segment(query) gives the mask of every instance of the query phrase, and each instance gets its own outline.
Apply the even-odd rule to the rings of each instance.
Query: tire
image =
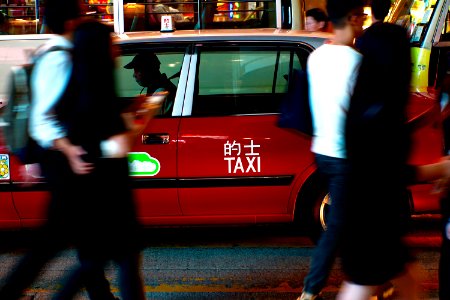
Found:
[[[315,175],[313,175],[307,183],[303,191],[301,191],[297,199],[298,203],[295,215],[294,217],[301,227],[303,232],[309,237],[315,245],[327,227],[327,216],[332,204],[332,200],[330,196],[325,182]],[[412,213],[412,196],[409,190],[402,196],[402,205],[400,215],[403,221],[401,222],[404,226],[403,231],[408,232]]]
[[[308,182],[304,189],[300,194],[297,200],[298,202],[295,218],[301,226],[305,233],[311,240],[315,245],[322,234],[326,229],[327,225],[327,217],[331,204],[331,197],[330,197],[325,183],[316,176],[313,176]]]

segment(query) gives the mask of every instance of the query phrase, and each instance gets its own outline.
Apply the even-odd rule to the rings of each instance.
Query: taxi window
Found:
[[[273,113],[277,113],[280,101],[287,91],[289,82],[289,77],[293,69],[303,69],[301,57],[307,53],[298,54],[295,49],[259,49],[242,47],[238,49],[215,51],[202,51],[199,57],[198,73],[194,98],[192,116]]]
[[[146,88],[137,83],[136,79],[134,77],[134,69],[126,69],[125,66],[132,61],[137,53],[131,53],[129,54],[120,56],[117,62],[116,77],[118,89],[117,90],[119,97],[133,97],[140,94],[146,94]],[[163,75],[165,74],[176,87],[178,84],[179,76],[184,56],[184,52],[177,52],[173,53],[155,53],[160,63],[160,71]]]
[[[117,58],[116,78],[118,96],[125,99],[134,97],[138,95],[143,95],[150,94],[154,89],[162,88],[170,92],[170,98],[175,98],[176,90],[178,86],[179,76],[185,52],[184,51],[176,52],[152,52],[141,50],[139,51],[129,52]],[[135,75],[135,67],[138,69],[143,69],[141,77]],[[171,111],[164,115],[170,116]]]

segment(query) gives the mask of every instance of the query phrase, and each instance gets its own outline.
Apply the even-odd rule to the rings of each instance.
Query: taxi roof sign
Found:
[[[161,32],[172,32],[174,31],[173,20],[172,16],[168,15],[165,15],[161,16]]]

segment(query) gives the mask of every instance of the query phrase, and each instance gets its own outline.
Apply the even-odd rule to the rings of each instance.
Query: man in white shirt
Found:
[[[363,2],[356,0],[341,1],[337,0],[329,0],[327,4],[327,12],[333,26],[334,38],[311,53],[308,59],[307,68],[310,97],[310,104],[313,122],[313,137],[311,149],[315,156],[318,172],[324,176],[328,183],[328,188],[332,201],[330,212],[328,216],[327,229],[320,237],[313,256],[309,272],[304,281],[303,293],[298,299],[302,300],[319,299],[321,291],[324,287],[335,258],[342,231],[347,189],[347,178],[348,166],[346,157],[344,129],[346,115],[358,70],[362,56],[353,48],[354,39],[361,34],[363,30],[362,26],[366,16],[363,11]]]

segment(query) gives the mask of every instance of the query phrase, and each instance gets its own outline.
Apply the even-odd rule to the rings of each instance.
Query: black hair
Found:
[[[46,25],[53,33],[58,34],[63,34],[65,31],[65,22],[80,17],[81,13],[81,9],[80,5],[79,0],[46,0],[44,6],[44,21]]]
[[[71,114],[76,117],[72,120],[72,127],[85,141],[94,138],[100,140],[108,137],[119,132],[124,131],[124,123],[120,116],[120,103],[117,97],[114,73],[115,64],[112,47],[111,27],[94,20],[90,20],[80,24],[75,30],[73,34],[73,43],[72,58],[73,66],[71,82],[72,91],[72,95],[75,99]]]
[[[330,21],[335,28],[342,28],[346,23],[350,14],[358,8],[365,6],[363,0],[344,0],[346,1],[338,0],[328,0],[326,7],[328,16]]]
[[[306,11],[306,17],[310,17],[314,18],[317,22],[324,22],[324,28],[326,28],[328,24],[328,17],[325,11],[319,8],[313,8]]]
[[[372,14],[375,18],[377,20],[384,20],[384,18],[388,15],[391,5],[391,0],[372,0],[371,7]]]
[[[319,8],[313,8],[306,11],[306,16],[313,17],[316,21],[321,22],[328,22],[328,17],[325,11]]]
[[[92,89],[92,93],[98,92],[102,94],[108,93],[114,90],[114,60],[112,52],[112,42],[111,37],[112,27],[92,20],[80,24],[75,30],[73,36],[73,67],[74,73],[83,88],[88,87]]]

